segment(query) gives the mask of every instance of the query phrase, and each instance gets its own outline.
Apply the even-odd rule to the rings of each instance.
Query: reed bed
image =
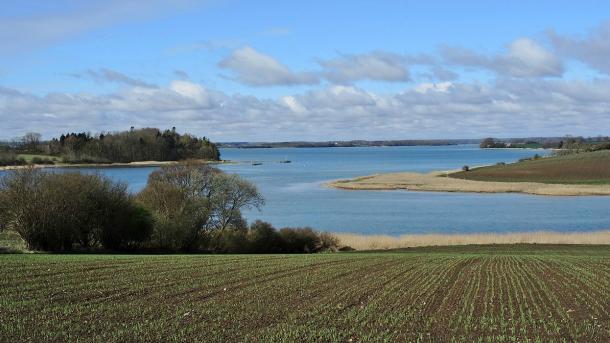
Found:
[[[503,233],[445,234],[410,234],[398,236],[382,235],[367,235],[348,233],[335,233],[342,245],[346,245],[358,250],[382,250],[429,246],[481,245],[494,244],[587,244],[606,245],[610,244],[610,230],[588,232],[558,232],[546,231]]]

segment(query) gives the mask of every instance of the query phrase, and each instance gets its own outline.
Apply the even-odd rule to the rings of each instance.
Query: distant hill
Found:
[[[481,141],[478,139],[433,139],[429,140],[376,140],[372,141],[366,140],[334,141],[300,141],[278,142],[231,142],[217,143],[219,147],[228,148],[283,148],[287,147],[300,148],[333,147],[364,147],[387,146],[438,146],[464,144],[477,144]]]

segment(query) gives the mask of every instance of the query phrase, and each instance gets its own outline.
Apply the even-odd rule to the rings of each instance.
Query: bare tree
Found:
[[[259,208],[264,204],[264,200],[253,184],[234,175],[228,175],[215,168],[206,165],[196,164],[181,164],[164,167],[150,175],[146,188],[138,196],[139,201],[155,216],[155,228],[153,234],[153,238],[160,247],[165,248],[188,250],[196,248],[199,241],[212,231],[219,231],[229,228],[245,227],[244,219],[241,214],[241,209],[252,208]]]
[[[28,132],[21,138],[22,144],[25,149],[29,151],[37,151],[39,147],[41,136],[41,134],[34,132]]]

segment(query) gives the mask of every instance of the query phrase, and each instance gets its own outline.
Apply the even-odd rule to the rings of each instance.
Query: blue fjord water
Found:
[[[610,228],[610,197],[552,197],[517,194],[488,194],[394,191],[349,191],[326,188],[323,184],[330,180],[378,173],[404,171],[426,172],[436,170],[458,169],[465,165],[472,166],[515,161],[520,158],[546,153],[536,150],[503,149],[483,150],[474,145],[447,146],[336,148],[225,149],[221,149],[222,158],[240,163],[219,166],[227,172],[236,173],[255,183],[265,198],[266,204],[261,211],[251,210],[244,212],[248,220],[263,219],[277,226],[311,226],[317,229],[368,234],[443,233],[498,232],[543,230],[564,231],[586,231]],[[127,182],[132,191],[137,191],[145,185],[148,174],[156,168],[119,168],[99,169],[100,172],[116,180]],[[278,163],[287,159],[293,163]],[[83,169],[90,173],[96,169]],[[256,166],[252,162],[263,163]]]

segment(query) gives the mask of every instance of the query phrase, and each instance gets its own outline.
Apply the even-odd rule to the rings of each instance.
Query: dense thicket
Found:
[[[0,227],[14,230],[27,242],[28,248],[34,250],[57,251],[71,250],[76,247],[87,248],[98,246],[115,250],[133,247],[147,239],[152,229],[152,221],[147,211],[135,203],[123,184],[115,183],[103,176],[77,173],[49,173],[34,169],[25,169],[10,174],[0,179]]]
[[[248,228],[242,228],[231,230],[225,230],[215,231],[207,243],[210,251],[222,253],[312,253],[337,250],[339,243],[338,239],[331,234],[323,232],[316,231],[309,227],[297,228],[283,228],[279,230],[275,229],[271,224],[261,221],[256,221]]]
[[[92,136],[88,133],[73,133],[63,134],[58,138],[53,139],[49,142],[48,150],[51,155],[62,156],[65,162],[78,163],[100,163],[146,161],[171,161],[191,159],[219,160],[220,154],[216,145],[204,137],[198,138],[189,134],[178,134],[175,129],[162,131],[155,128],[140,129],[114,133],[104,133],[97,136]]]

